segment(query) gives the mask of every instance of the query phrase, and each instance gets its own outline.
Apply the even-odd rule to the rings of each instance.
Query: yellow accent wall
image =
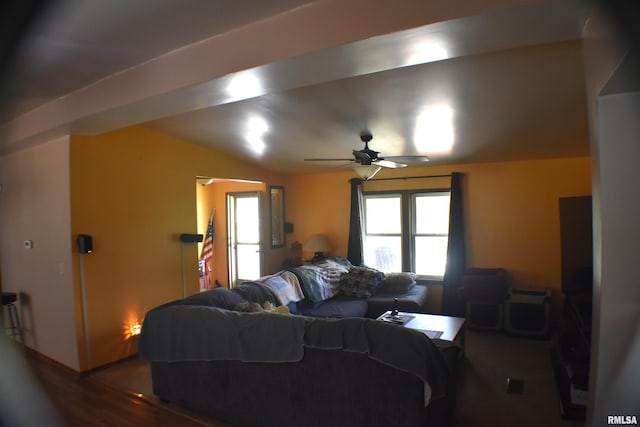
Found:
[[[197,233],[198,227],[195,176],[213,176],[223,178],[241,178],[282,185],[283,177],[246,161],[201,147],[143,127],[137,126],[97,136],[72,136],[70,145],[71,169],[71,227],[73,238],[79,233],[93,236],[93,253],[84,255],[84,273],[87,296],[89,355],[86,351],[82,310],[77,310],[77,332],[81,371],[110,363],[136,353],[136,339],[126,339],[126,332],[130,323],[142,320],[145,312],[158,305],[183,296],[183,275],[188,296],[199,289],[197,266],[198,245],[179,242],[180,233]],[[76,305],[81,308],[80,255],[74,250],[73,258]],[[266,255],[273,259],[282,259],[287,251],[273,250]]]
[[[285,181],[286,193],[285,215],[288,222],[294,223],[294,232],[287,236],[287,244],[297,241],[303,244],[312,234],[323,234],[332,248],[330,255],[337,255],[346,256],[347,251],[350,204],[350,188],[349,179],[354,177],[353,173],[349,171],[332,173],[288,176]],[[310,259],[314,253],[303,252],[303,259]]]
[[[556,311],[560,301],[561,267],[559,197],[591,195],[590,157],[512,162],[447,165],[381,171],[375,178],[448,174],[454,171],[463,172],[465,228],[468,267],[505,267],[508,271],[511,284],[517,286],[551,288]],[[298,240],[302,243],[313,233],[325,234],[336,255],[346,256],[348,240],[350,187],[348,181],[356,175],[351,171],[286,177],[287,198],[287,218],[295,224],[295,231],[290,237],[290,241]],[[364,191],[416,188],[448,188],[449,179],[433,179],[367,182],[363,186]],[[441,290],[434,287],[432,295],[438,297]],[[430,300],[431,308],[439,308],[439,303]]]

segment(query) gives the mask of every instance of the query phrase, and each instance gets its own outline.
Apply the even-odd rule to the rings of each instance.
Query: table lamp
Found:
[[[309,238],[303,246],[303,250],[310,252],[314,252],[314,257],[312,258],[312,262],[317,262],[325,259],[324,253],[332,250],[326,239],[323,235],[318,234],[314,234]]]

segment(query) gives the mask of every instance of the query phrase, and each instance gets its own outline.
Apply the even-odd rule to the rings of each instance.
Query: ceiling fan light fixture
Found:
[[[371,179],[381,168],[381,166],[373,165],[358,165],[354,166],[354,170],[359,177],[365,181]]]
[[[209,185],[210,184],[214,182],[214,178],[198,176],[197,178],[196,176],[196,181],[203,186]]]

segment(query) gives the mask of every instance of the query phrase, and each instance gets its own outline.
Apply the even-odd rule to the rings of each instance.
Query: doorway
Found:
[[[227,224],[229,240],[228,250],[229,270],[229,283],[232,288],[243,281],[259,279],[262,269],[261,238],[261,201],[259,192],[241,192],[239,193],[227,193]]]

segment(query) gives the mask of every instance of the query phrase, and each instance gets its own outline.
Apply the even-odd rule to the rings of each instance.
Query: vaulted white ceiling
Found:
[[[265,2],[261,0],[152,0],[93,2],[75,0],[47,13],[42,24],[34,29],[23,49],[12,97],[13,111],[0,130],[4,133],[0,149],[5,152],[64,133],[95,134],[138,123],[213,148],[234,153],[278,171],[300,173],[336,167],[345,162],[307,163],[305,157],[349,157],[352,149],[363,148],[358,135],[365,128],[375,135],[370,146],[386,155],[428,155],[433,164],[581,156],[590,154],[580,36],[589,8],[586,2],[521,0],[517,1],[484,0],[481,5],[464,1],[281,0]]]

